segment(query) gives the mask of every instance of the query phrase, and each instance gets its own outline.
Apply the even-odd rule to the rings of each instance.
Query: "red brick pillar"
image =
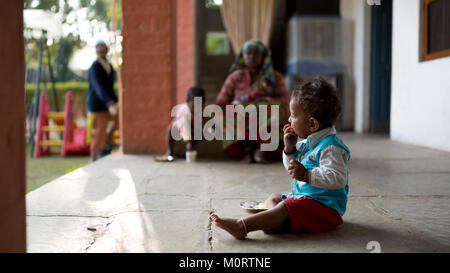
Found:
[[[176,22],[177,30],[176,52],[177,56],[177,103],[179,104],[185,102],[188,88],[194,85],[194,54],[195,22],[194,12],[195,6],[195,0],[177,0],[177,20]]]
[[[186,91],[193,82],[193,54],[194,0],[128,0],[122,2],[123,20],[123,65],[122,69],[123,81],[123,91],[121,95],[121,136],[124,153],[160,153],[165,151],[166,147],[165,137],[170,118],[170,111],[175,104],[185,100]]]
[[[26,252],[25,191],[25,131],[24,78],[24,52],[23,29],[23,1],[2,1],[0,12],[0,37],[4,37],[0,43],[0,80],[1,84],[0,91],[0,123],[2,128],[0,132],[0,246],[0,252]]]

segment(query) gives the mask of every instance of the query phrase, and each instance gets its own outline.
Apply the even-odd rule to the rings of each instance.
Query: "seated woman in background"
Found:
[[[284,124],[288,123],[289,111],[289,93],[282,74],[274,70],[271,58],[271,52],[263,43],[257,40],[248,40],[243,46],[240,52],[237,56],[230,70],[230,74],[227,78],[216,100],[216,104],[223,106],[230,104],[242,104],[245,106],[251,104],[255,105],[258,110],[258,105],[264,104],[268,105],[266,125],[268,127],[266,132],[277,129],[281,140],[284,132],[282,130]],[[223,145],[225,153],[232,158],[239,160],[244,159],[249,162],[265,163],[268,160],[272,160],[281,159],[283,146],[281,141],[277,150],[272,152],[261,151],[260,146],[263,142],[260,138],[258,129],[258,140],[247,140],[248,134],[249,117],[246,116],[245,130],[246,140],[237,140],[236,135],[237,122],[233,123],[235,127],[235,139],[231,140],[224,140]],[[271,119],[276,117],[271,116],[270,105],[279,105],[279,128],[270,128]],[[226,122],[224,122],[224,127],[226,126]],[[258,127],[263,124],[258,124]]]

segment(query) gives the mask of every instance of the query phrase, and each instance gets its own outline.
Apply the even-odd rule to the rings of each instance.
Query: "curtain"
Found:
[[[240,50],[244,42],[250,39],[256,39],[261,41],[267,46],[269,46],[270,37],[274,19],[274,6],[275,0],[223,0],[221,8],[221,13],[223,22],[231,41],[234,52],[237,54]]]

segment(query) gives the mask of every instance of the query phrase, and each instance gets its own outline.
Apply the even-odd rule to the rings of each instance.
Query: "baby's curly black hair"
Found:
[[[194,97],[202,97],[203,101],[205,100],[205,92],[203,88],[196,86],[192,86],[194,87],[189,88],[187,95],[187,102],[192,101],[194,101]]]
[[[312,80],[301,85],[296,86],[293,91],[291,96],[291,100],[300,105],[305,113],[318,120],[321,129],[333,126],[336,123],[337,119],[341,113],[341,103],[337,95],[336,89],[328,82],[322,78],[317,77]]]

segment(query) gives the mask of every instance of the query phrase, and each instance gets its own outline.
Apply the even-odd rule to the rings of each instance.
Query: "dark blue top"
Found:
[[[92,64],[88,74],[89,88],[87,96],[87,110],[90,112],[108,112],[107,104],[118,101],[118,99],[114,92],[114,71],[111,65],[111,73],[108,75],[98,60],[96,60]]]

